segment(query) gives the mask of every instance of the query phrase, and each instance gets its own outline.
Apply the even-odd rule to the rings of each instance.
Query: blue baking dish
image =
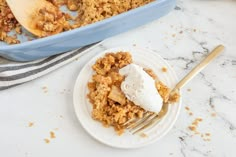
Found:
[[[24,38],[22,34],[19,38],[22,42],[20,44],[12,45],[8,45],[0,41],[0,56],[16,61],[29,61],[38,59],[69,51],[80,47],[100,41],[104,39],[112,36],[129,30],[150,22],[163,16],[172,10],[175,6],[176,0],[156,0],[156,1],[135,9],[129,11],[112,17],[95,23],[68,31],[64,32],[51,36],[30,41],[25,41],[25,36]]]

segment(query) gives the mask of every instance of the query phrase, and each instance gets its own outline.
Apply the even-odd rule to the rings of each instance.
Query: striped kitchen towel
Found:
[[[0,90],[2,90],[10,88],[30,81],[40,77],[49,73],[52,71],[57,69],[71,62],[85,53],[99,44],[100,43],[97,43],[90,45],[71,51],[57,55],[52,56],[47,58],[25,63],[16,63],[4,64],[0,64]]]

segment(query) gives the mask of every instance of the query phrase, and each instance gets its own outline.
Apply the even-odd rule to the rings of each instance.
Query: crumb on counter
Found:
[[[201,118],[195,118],[197,119],[195,120],[200,122],[204,120]]]
[[[192,123],[193,124],[191,125],[198,126],[199,122],[202,122],[202,118],[196,118]]]
[[[50,137],[51,139],[56,138],[55,133],[52,131],[50,131]]]
[[[185,108],[188,112],[190,109],[187,105]]]
[[[206,136],[211,136],[211,134],[209,133],[205,133]]]
[[[211,134],[209,133],[204,133],[206,134],[202,134],[201,136],[204,141],[209,141],[207,142],[211,141]]]
[[[199,122],[202,122],[204,120],[201,118],[195,118],[195,119],[188,128],[190,128],[188,129],[192,131],[196,134],[199,134],[199,131],[198,133],[197,128],[199,124]]]
[[[187,127],[192,131],[196,131],[196,127],[191,125],[192,126]]]
[[[44,93],[47,93],[48,91],[48,87],[47,86],[43,86],[42,89]]]
[[[202,140],[207,141],[208,141],[208,142],[212,140],[208,138],[206,138]]]
[[[50,143],[50,140],[46,138],[44,139],[45,143],[48,143],[46,144]]]
[[[211,117],[216,117],[216,113],[211,113]]]
[[[187,105],[185,108],[186,111],[189,115],[190,116],[194,115],[193,114],[193,113]]]
[[[199,124],[199,122],[201,122],[204,120],[201,118],[195,118],[195,120],[190,124],[192,125],[188,126],[188,129],[194,133],[196,135],[200,135],[201,138],[205,141],[210,141],[211,139],[210,140],[211,133],[208,132],[204,133],[200,133],[197,129],[197,128]]]
[[[31,127],[35,124],[33,122],[29,122],[28,125],[28,127]]]

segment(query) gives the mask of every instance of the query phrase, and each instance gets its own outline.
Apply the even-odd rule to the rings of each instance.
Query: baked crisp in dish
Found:
[[[39,37],[44,37],[83,26],[102,20],[144,5],[153,1],[154,0],[46,0],[49,2],[57,9],[45,8],[41,9],[31,18],[33,23],[36,22],[36,28],[43,31],[42,35]],[[0,41],[3,41],[9,44],[16,44],[20,42],[17,38],[15,34],[13,35],[9,35],[9,32],[15,29],[17,30],[14,32],[22,32],[19,31],[21,27],[15,18],[7,4],[5,0],[0,0]],[[77,12],[77,17],[72,17],[67,13],[62,12],[59,8],[64,4],[68,10]]]
[[[78,4],[78,15],[76,18],[76,23],[74,26],[74,27],[78,27],[93,23],[99,21],[113,16],[130,10],[141,6],[149,3],[153,1],[154,0],[80,0],[80,2],[76,4]]]
[[[144,109],[136,105],[132,102],[127,99],[121,89],[121,84],[125,77],[119,74],[119,70],[125,66],[132,63],[132,55],[128,52],[118,52],[116,53],[108,53],[103,57],[98,59],[92,67],[95,73],[92,77],[92,81],[88,83],[89,94],[88,92],[88,98],[92,105],[92,118],[100,122],[106,127],[113,126],[118,135],[121,135],[125,129],[123,125],[125,123],[129,120],[135,118],[142,118],[145,111]],[[169,92],[169,88],[159,81],[156,81],[156,88],[163,100]],[[155,80],[157,80],[157,77],[151,69],[143,69]],[[173,101],[178,102],[178,96]]]

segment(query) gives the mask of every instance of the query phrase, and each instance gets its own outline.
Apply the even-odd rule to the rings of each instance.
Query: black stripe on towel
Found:
[[[3,86],[1,87],[0,85],[0,91],[3,90],[13,87],[14,87],[18,85],[23,84],[21,83],[17,84],[16,84],[9,86]]]
[[[80,49],[79,49],[73,53],[70,54],[56,61],[46,65],[40,68],[35,69],[33,70],[18,74],[9,76],[1,77],[0,76],[0,81],[11,81],[24,78],[28,76],[36,74],[46,70],[56,65],[73,57],[77,55],[83,51],[89,48],[90,47],[91,47],[91,45],[89,46],[84,47]],[[41,62],[40,63],[42,64],[36,63],[31,65],[27,65],[22,67],[18,69],[17,68],[19,67],[17,66],[13,67],[9,67],[9,69],[14,70],[12,69],[16,70],[22,69],[26,67],[38,66],[54,59],[58,57],[60,55],[55,55],[57,56],[53,56],[46,59]]]
[[[37,63],[32,63],[21,65],[8,66],[0,67],[0,72],[9,71],[24,69],[25,68],[38,66],[48,62],[65,53],[61,53],[63,54],[58,54],[47,58],[42,60],[43,61],[35,62]],[[81,52],[94,45],[96,44],[92,44],[87,46],[86,46],[79,49],[77,50],[80,52]],[[70,52],[69,50],[68,52]]]
[[[23,65],[9,66],[1,67],[0,72],[9,71],[18,70],[30,67],[37,66],[38,66],[45,63],[50,61],[57,57],[58,56],[54,56],[47,58],[42,60],[42,61],[35,63],[27,64]]]

